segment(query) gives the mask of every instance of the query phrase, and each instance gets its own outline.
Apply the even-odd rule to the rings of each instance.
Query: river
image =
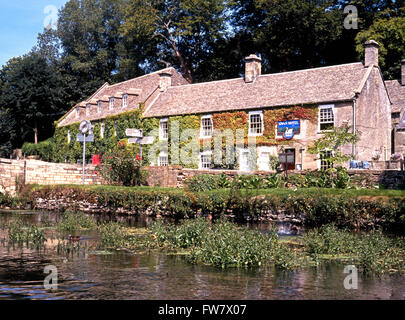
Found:
[[[344,288],[344,265],[339,263],[330,263],[317,268],[310,268],[289,272],[268,268],[249,270],[240,270],[234,269],[222,270],[210,267],[191,265],[180,256],[172,256],[161,253],[150,253],[134,254],[126,252],[81,252],[70,254],[59,254],[53,249],[47,248],[40,251],[23,248],[10,248],[2,244],[0,248],[0,299],[10,299],[17,300],[24,299],[43,300],[67,299],[142,300],[268,300],[303,299],[405,299],[405,276],[366,276],[359,273],[358,289],[348,290]],[[41,213],[0,213],[1,218],[6,221],[18,215],[31,223],[38,224],[42,221],[51,221],[57,219],[57,214]],[[55,266],[57,271],[58,285],[56,290],[44,290],[45,266]],[[120,216],[119,220],[125,221],[132,226],[145,227],[150,221],[133,217],[128,219]],[[90,242],[95,240],[95,234],[83,234]],[[267,225],[260,225],[260,230],[265,230]]]

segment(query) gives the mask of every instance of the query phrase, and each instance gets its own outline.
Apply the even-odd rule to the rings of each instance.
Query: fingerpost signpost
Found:
[[[83,134],[78,134],[76,138],[77,138],[77,142],[79,142],[83,143],[83,165],[82,180],[83,186],[85,183],[85,165],[86,161],[85,157],[86,153],[86,142],[90,143],[94,142],[94,136],[92,132],[92,125],[90,121],[85,120],[81,122],[79,126],[79,131]]]

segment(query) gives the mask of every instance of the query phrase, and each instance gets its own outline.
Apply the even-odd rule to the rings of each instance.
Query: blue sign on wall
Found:
[[[300,132],[300,120],[290,120],[286,121],[279,121],[277,125],[279,134],[283,134],[287,131],[291,131],[291,128],[294,134],[299,134]]]

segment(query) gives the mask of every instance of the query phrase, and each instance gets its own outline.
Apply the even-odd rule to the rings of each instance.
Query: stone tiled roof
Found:
[[[385,82],[390,99],[392,103],[392,112],[402,112],[405,108],[405,86],[402,86],[400,82],[397,80],[392,80],[388,81],[385,81]]]
[[[343,101],[352,99],[363,83],[366,76],[367,70],[361,62],[329,67],[317,68],[298,71],[264,75],[259,76],[253,83],[245,83],[243,78],[174,87],[167,88],[145,112],[145,117],[160,117],[173,115],[207,113],[236,110],[246,110],[266,107],[285,106],[303,104]]]
[[[99,89],[87,100],[79,103],[75,106],[58,122],[58,126],[61,127],[86,120],[92,121],[102,119],[114,115],[133,110],[139,109],[139,103],[145,103],[146,107],[155,99],[154,94],[158,94],[160,82],[160,78],[159,74],[163,72],[168,72],[172,74],[172,87],[189,84],[174,68],[167,68],[162,70],[123,82],[113,85],[105,84]],[[128,106],[125,108],[122,107],[122,98],[123,94],[128,94]],[[114,109],[110,111],[109,104],[109,99],[114,97]],[[86,115],[86,105],[91,104],[90,111],[90,115]],[[99,114],[97,105],[98,101],[102,101],[101,110]],[[76,118],[76,107],[80,107],[80,113],[79,118]]]

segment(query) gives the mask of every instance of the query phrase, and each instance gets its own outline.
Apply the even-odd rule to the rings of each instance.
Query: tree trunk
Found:
[[[35,140],[34,139],[36,146],[38,143],[38,129],[36,124],[35,123],[34,134],[34,138]]]

